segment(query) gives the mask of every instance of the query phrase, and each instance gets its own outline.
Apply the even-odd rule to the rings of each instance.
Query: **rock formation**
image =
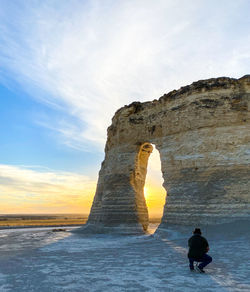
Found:
[[[118,226],[146,230],[148,225],[148,213],[143,192],[148,160],[153,143],[160,152],[162,173],[167,194],[162,224],[166,222],[177,224],[205,224],[222,223],[242,219],[250,218],[250,74],[239,79],[235,79],[223,77],[199,81],[164,95],[157,100],[142,103],[135,102],[118,110],[113,117],[111,125],[108,129],[108,135],[105,150],[105,157],[100,170],[97,188],[87,226],[111,227]]]

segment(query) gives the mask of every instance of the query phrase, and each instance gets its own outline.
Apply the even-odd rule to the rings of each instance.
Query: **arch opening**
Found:
[[[136,191],[138,198],[138,211],[140,214],[140,220],[142,224],[144,229],[151,233],[155,230],[160,223],[162,218],[166,197],[166,189],[162,186],[163,182],[163,178],[161,168],[160,152],[156,148],[154,144],[148,143],[143,143],[140,147],[136,163],[135,184]]]
[[[158,224],[159,225],[161,221],[163,214],[164,207],[166,198],[166,191],[163,185],[163,178],[161,168],[160,152],[156,149],[155,145],[151,145],[153,146],[153,150],[148,160],[147,172],[146,177],[144,188],[144,195],[146,202],[148,210],[149,220],[150,223]]]

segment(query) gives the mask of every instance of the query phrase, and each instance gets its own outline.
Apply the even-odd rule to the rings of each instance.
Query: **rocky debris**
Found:
[[[65,229],[60,228],[56,229],[52,229],[52,232],[64,232],[68,231]]]

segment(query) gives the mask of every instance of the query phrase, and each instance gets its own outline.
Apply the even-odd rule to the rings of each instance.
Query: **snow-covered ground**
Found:
[[[213,258],[213,262],[206,269],[206,274],[199,274],[195,272],[190,272],[186,255],[187,251],[187,242],[192,230],[185,229],[179,230],[174,227],[154,235],[130,236],[94,235],[81,235],[68,232],[52,232],[50,228],[0,230],[0,291],[23,291],[27,292],[36,291],[42,292],[71,291],[180,291],[250,291],[250,232],[240,232],[228,235],[218,229],[215,234],[205,230],[204,235],[210,243],[210,254]],[[74,228],[66,228],[70,230]]]

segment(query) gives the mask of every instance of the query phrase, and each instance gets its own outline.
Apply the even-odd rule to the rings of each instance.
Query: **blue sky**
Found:
[[[232,1],[180,0],[116,0],[98,1],[56,0],[50,1],[0,0],[0,172],[0,213],[25,211],[30,212],[44,211],[49,206],[43,203],[45,197],[51,199],[50,212],[60,212],[80,211],[84,206],[71,205],[67,208],[67,200],[71,200],[69,193],[75,194],[78,204],[87,204],[86,211],[90,205],[87,199],[93,194],[101,162],[104,156],[103,152],[106,136],[106,128],[110,125],[112,116],[118,108],[135,100],[143,101],[155,99],[167,92],[197,80],[221,76],[226,76],[238,78],[250,72],[250,2],[245,0]],[[19,195],[30,203],[18,209],[15,202]],[[71,192],[69,182],[72,177],[77,178],[79,183],[74,182],[74,190]],[[64,195],[64,201],[57,205],[62,198],[59,189],[67,189]],[[37,184],[44,184],[40,191],[36,188]],[[53,192],[49,186],[53,185],[58,191]],[[67,185],[62,184],[66,175]]]
[[[50,168],[68,171],[88,171],[93,174],[96,170],[93,165],[99,163],[103,156],[100,152],[95,153],[82,151],[71,147],[67,147],[64,143],[60,143],[60,138],[57,138],[53,132],[42,126],[40,120],[45,117],[47,120],[51,116],[60,118],[61,114],[66,117],[67,113],[63,113],[33,99],[29,96],[20,87],[8,88],[0,84],[0,93],[2,97],[0,101],[1,113],[1,118],[0,129],[1,133],[0,140],[0,161],[4,164],[10,164],[43,165]]]

